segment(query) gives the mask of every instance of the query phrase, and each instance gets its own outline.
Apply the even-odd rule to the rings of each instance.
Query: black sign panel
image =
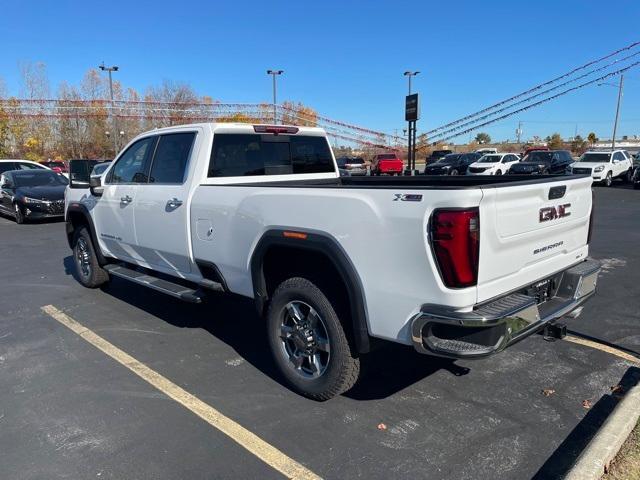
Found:
[[[406,95],[405,112],[405,121],[417,121],[419,118],[419,109],[418,94]]]

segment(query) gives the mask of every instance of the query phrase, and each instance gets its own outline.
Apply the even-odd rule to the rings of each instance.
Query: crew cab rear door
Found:
[[[557,180],[542,182],[538,180],[483,187],[483,196],[480,206],[480,250],[478,276],[478,301],[481,302],[528,285],[565,269],[585,259],[588,252],[587,241],[592,203],[591,178],[561,177]]]
[[[151,267],[164,269],[172,273],[187,273],[191,271],[189,226],[189,202],[190,187],[189,176],[190,158],[197,156],[198,139],[198,130],[191,131],[181,130],[174,133],[160,134],[151,163],[148,183],[139,186],[135,208],[135,227],[137,239],[136,251],[146,265]]]

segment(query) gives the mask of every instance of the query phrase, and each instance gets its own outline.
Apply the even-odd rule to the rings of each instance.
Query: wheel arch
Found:
[[[87,226],[89,231],[96,255],[97,258],[100,265],[106,264],[107,262],[101,251],[97,239],[96,230],[92,218],[88,209],[85,205],[78,203],[73,203],[68,206],[65,216],[66,224],[66,232],[68,243],[70,248],[73,248],[73,238],[76,230],[82,226]]]
[[[260,315],[263,316],[269,301],[269,292],[264,269],[265,261],[272,249],[282,249],[300,252],[307,252],[326,257],[331,263],[331,267],[337,271],[345,288],[348,300],[351,323],[349,327],[353,336],[356,349],[359,353],[367,353],[370,349],[370,339],[367,325],[366,304],[362,282],[347,254],[335,238],[323,232],[304,230],[297,228],[288,229],[283,227],[266,231],[256,245],[251,256],[250,265],[255,304]],[[294,232],[297,236],[289,236],[286,232]]]

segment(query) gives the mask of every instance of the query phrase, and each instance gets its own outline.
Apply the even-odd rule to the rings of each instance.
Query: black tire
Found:
[[[87,227],[82,226],[75,230],[73,241],[73,257],[78,279],[82,285],[88,288],[96,288],[109,281],[109,273],[101,267],[98,262],[94,245]]]
[[[629,169],[626,174],[625,174],[620,178],[622,179],[624,183],[630,183],[632,180],[633,174],[633,170],[631,169]]]
[[[633,188],[637,190],[640,190],[640,183],[634,183]]]
[[[499,170],[494,174],[497,175],[502,175],[502,171],[500,170]]]
[[[450,175],[455,176],[459,175],[459,171],[455,168],[450,171]]]
[[[295,277],[284,281],[275,290],[267,315],[268,340],[276,366],[290,388],[304,396],[319,401],[325,401],[350,389],[358,379],[360,371],[360,361],[355,356],[342,324],[333,306],[323,292],[313,283],[305,278]],[[326,340],[322,340],[315,327],[309,330],[311,317],[315,318],[314,324],[321,327],[326,336]],[[294,321],[294,316],[289,308],[292,304],[298,306],[301,315],[299,321]],[[297,356],[299,341],[307,346],[305,351],[312,352],[308,357],[303,353]],[[317,356],[316,366],[324,363],[323,369],[319,368],[314,371],[311,358]],[[327,343],[324,348],[313,346]],[[312,315],[310,308],[315,311],[317,315]],[[287,327],[286,322],[294,327]]]
[[[541,173],[543,175],[548,175],[550,173],[548,169],[544,169]]]
[[[15,220],[17,224],[22,224],[25,222],[25,218],[24,213],[22,209],[18,203],[14,203],[14,212]]]
[[[603,183],[606,187],[610,187],[612,184],[613,180],[611,171],[610,170],[607,174]]]

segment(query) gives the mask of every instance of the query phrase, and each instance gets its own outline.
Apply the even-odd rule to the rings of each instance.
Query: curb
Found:
[[[615,457],[640,418],[640,384],[636,384],[627,393],[618,404],[603,425],[577,459],[574,465],[566,476],[564,480],[600,480],[611,462]]]

